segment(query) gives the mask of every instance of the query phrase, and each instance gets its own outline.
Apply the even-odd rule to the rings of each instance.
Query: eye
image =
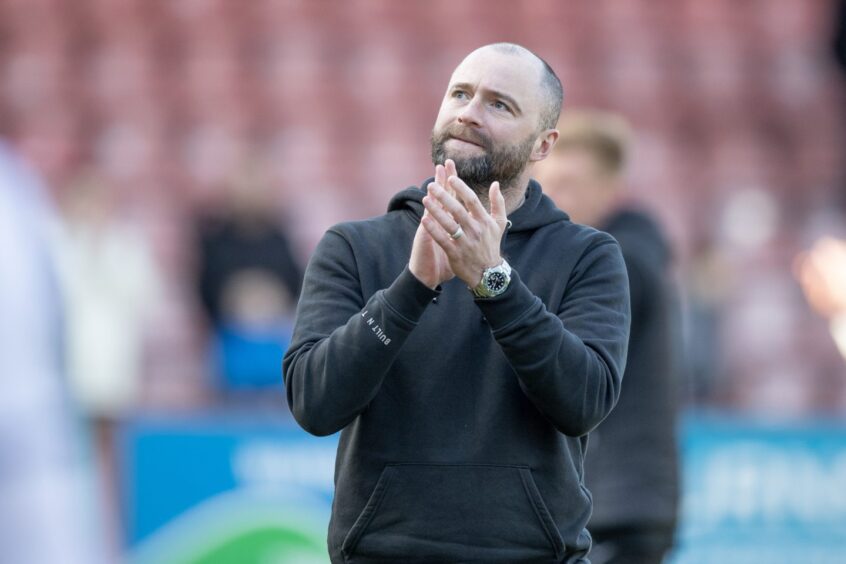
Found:
[[[459,99],[460,100],[464,100],[469,99],[469,95],[465,91],[461,90],[454,90],[452,94],[453,98]]]
[[[503,102],[499,100],[495,100],[493,103],[493,107],[498,110],[511,112],[509,111],[511,111],[509,106]]]

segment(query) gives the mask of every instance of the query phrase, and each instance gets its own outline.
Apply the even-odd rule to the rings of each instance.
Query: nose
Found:
[[[481,125],[481,104],[478,97],[475,97],[463,107],[458,116],[458,122],[464,125],[477,127]]]

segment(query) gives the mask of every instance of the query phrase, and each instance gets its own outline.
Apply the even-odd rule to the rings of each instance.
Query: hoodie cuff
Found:
[[[387,305],[398,314],[410,322],[416,324],[428,305],[441,293],[441,286],[434,290],[428,287],[417,279],[406,266],[402,272],[395,280],[383,293],[383,298]]]
[[[482,312],[492,330],[496,332],[505,329],[514,322],[518,321],[536,305],[538,299],[520,279],[518,273],[512,269],[510,284],[506,291],[498,296],[491,298],[475,298],[475,302]]]

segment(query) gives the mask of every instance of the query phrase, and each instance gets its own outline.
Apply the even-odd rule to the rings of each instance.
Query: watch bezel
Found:
[[[511,278],[511,267],[504,258],[499,265],[488,268],[483,272],[482,277],[479,283],[472,291],[475,296],[481,298],[486,298],[495,297],[505,292],[510,284]],[[492,280],[490,279],[496,274],[502,275],[505,278],[501,288],[497,290],[491,287]]]

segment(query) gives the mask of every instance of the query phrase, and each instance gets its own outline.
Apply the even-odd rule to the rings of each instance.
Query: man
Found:
[[[596,226],[614,236],[620,242],[629,275],[632,317],[630,343],[619,403],[612,414],[592,434],[585,464],[586,481],[594,501],[594,511],[589,526],[595,545],[592,555],[593,563],[659,563],[672,545],[677,513],[678,491],[678,466],[675,436],[676,394],[674,352],[678,350],[679,321],[674,316],[674,293],[668,278],[669,248],[657,225],[646,215],[624,201],[622,187],[630,134],[628,125],[619,117],[605,113],[571,111],[563,114],[558,126],[560,135],[557,146],[537,174],[547,194],[577,222]]]
[[[84,446],[63,374],[61,328],[62,311],[48,240],[55,220],[40,179],[4,142],[0,141],[0,257],[0,345],[0,461],[0,564],[74,564],[82,562],[95,564],[108,561],[102,535],[102,522],[96,510],[100,500],[91,495],[93,476],[84,455]]]
[[[302,268],[291,250],[288,234],[278,216],[274,194],[261,169],[249,165],[238,168],[226,191],[227,205],[215,214],[201,217],[197,223],[197,288],[201,303],[210,323],[211,335],[211,351],[224,393],[279,386],[279,360],[290,341],[296,300],[302,284]]]
[[[609,413],[617,399],[626,351],[629,319],[628,285],[620,248],[609,235],[571,223],[529,178],[532,165],[548,156],[558,135],[554,127],[560,110],[562,86],[548,65],[524,47],[496,43],[471,52],[453,72],[433,130],[431,145],[436,177],[393,197],[386,215],[366,221],[340,224],[328,230],[307,267],[293,340],[283,363],[288,402],[297,421],[312,434],[325,435],[342,430],[336,464],[336,488],[328,539],[331,559],[336,563],[434,562],[585,563],[591,540],[585,528],[591,509],[591,498],[583,486],[582,463],[587,433]]]

